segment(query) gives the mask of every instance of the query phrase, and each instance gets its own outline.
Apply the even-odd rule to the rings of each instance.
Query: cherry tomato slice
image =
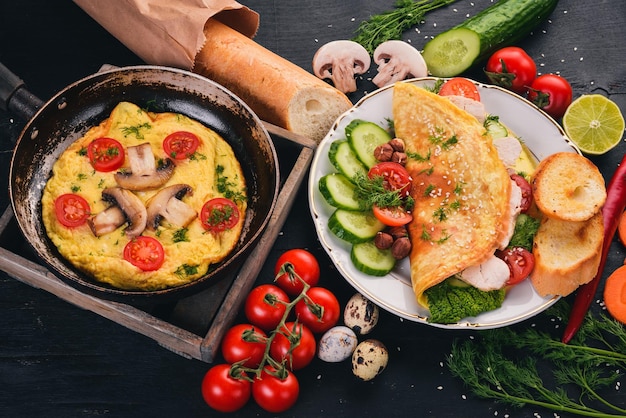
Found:
[[[507,285],[516,285],[528,277],[534,268],[535,263],[533,254],[527,250],[521,247],[514,247],[501,251],[497,251],[496,255],[506,262],[509,267],[511,273],[508,282],[507,280]]]
[[[163,142],[163,148],[167,155],[174,159],[180,160],[188,158],[196,151],[200,143],[199,138],[193,133],[186,131],[178,131],[168,135]]]
[[[521,190],[522,195],[522,199],[520,205],[520,209],[522,213],[526,213],[530,208],[533,201],[532,188],[527,180],[522,176],[518,174],[511,174],[510,177],[517,185]]]
[[[69,194],[63,194],[56,198],[55,203],[55,213],[58,220],[61,224],[67,227],[76,227],[85,223],[90,214],[90,207],[87,201],[77,194],[67,193]]]
[[[401,197],[405,197],[409,195],[411,187],[411,178],[405,167],[398,163],[394,162],[382,162],[373,166],[368,173],[368,177],[372,179],[378,176],[383,177],[383,185],[385,189],[393,191],[399,189]]]
[[[162,265],[164,261],[164,249],[160,242],[155,238],[147,236],[140,236],[133,239],[125,246],[123,254],[125,260],[144,271],[153,271],[159,269]]]
[[[105,137],[101,137],[92,141],[87,148],[87,154],[90,162],[96,171],[105,172],[113,171],[121,167],[125,160],[124,149],[120,142],[112,138]]]
[[[220,197],[218,198],[214,198],[206,202],[201,209],[200,218],[202,224],[205,229],[212,232],[217,233],[231,229],[239,222],[240,216],[239,210],[235,203],[229,199]]]
[[[441,87],[439,91],[439,95],[444,96],[461,96],[478,101],[480,101],[480,95],[477,88],[475,84],[469,80],[465,78],[459,77],[455,77],[450,79],[444,83]]]
[[[388,226],[402,226],[408,224],[413,219],[411,214],[401,207],[379,207],[374,205],[372,209],[374,215],[379,221]]]

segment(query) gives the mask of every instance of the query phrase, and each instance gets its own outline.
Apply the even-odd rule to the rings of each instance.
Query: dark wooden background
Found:
[[[12,417],[61,416],[216,416],[200,397],[200,383],[210,364],[180,357],[147,338],[110,321],[22,283],[0,272],[0,416]],[[455,337],[469,338],[475,331],[447,331],[405,321],[383,311],[379,325],[371,336],[380,339],[391,350],[388,369],[371,383],[359,382],[351,373],[349,363],[327,364],[317,360],[298,374],[302,390],[297,404],[283,416],[417,416],[422,417],[553,416],[552,412],[529,406],[517,409],[474,398],[461,382],[453,378],[443,365]],[[121,66],[143,62],[70,1],[26,0],[0,0],[0,61],[25,80],[31,91],[44,100],[74,81],[95,72],[104,62]],[[561,0],[549,20],[520,43],[537,62],[540,73],[557,72],[569,80],[577,96],[591,92],[610,96],[626,114],[626,46],[626,4],[621,0],[588,1]],[[394,0],[347,0],[342,2],[241,0],[262,15],[257,42],[310,71],[310,61],[317,48],[327,41],[352,37],[359,22],[376,13],[393,8]],[[353,291],[336,272],[316,239],[303,187],[283,231],[266,261],[258,282],[270,282],[275,259],[288,248],[307,248],[319,257],[323,272],[320,284],[334,290],[344,304]],[[420,49],[428,38],[491,5],[489,0],[463,0],[429,15],[421,26],[405,33],[405,39]],[[7,185],[13,143],[24,123],[0,111],[0,184]],[[593,159],[608,180],[626,148],[623,143],[607,155]],[[607,272],[624,262],[624,249],[615,242]],[[626,396],[623,389],[607,388],[605,395],[625,408]],[[252,402],[234,416],[269,416]],[[374,87],[366,79],[359,82],[360,90],[349,97],[355,102]],[[10,205],[6,187],[0,185],[0,211]],[[515,326],[521,329],[541,321],[541,316]],[[485,80],[480,71],[474,70],[466,75]]]

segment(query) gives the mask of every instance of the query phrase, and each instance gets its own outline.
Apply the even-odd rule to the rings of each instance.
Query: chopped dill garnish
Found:
[[[354,178],[355,184],[355,197],[361,206],[362,210],[370,209],[375,205],[379,207],[395,207],[402,206],[409,210],[413,207],[414,201],[410,196],[404,199],[400,196],[400,190],[388,190],[383,186],[383,176],[376,176],[371,179],[362,173],[358,173]]]
[[[173,235],[173,242],[177,243],[178,242],[189,242],[189,239],[187,235],[189,229],[185,228],[181,228],[181,229],[176,230]]]
[[[173,273],[180,277],[184,277],[194,275],[198,273],[198,269],[199,265],[190,265],[185,263],[178,267]]]
[[[138,139],[144,139],[144,137],[141,131],[143,129],[150,129],[152,126],[147,122],[144,123],[139,125],[138,125],[121,128],[122,132],[123,132],[125,137],[129,135],[133,135]]]

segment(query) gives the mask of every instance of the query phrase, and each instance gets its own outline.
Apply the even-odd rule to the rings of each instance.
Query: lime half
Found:
[[[562,123],[567,134],[572,141],[583,153],[595,155],[604,154],[617,145],[624,134],[625,122],[619,108],[613,101],[599,94],[582,95],[570,104],[563,117]]]

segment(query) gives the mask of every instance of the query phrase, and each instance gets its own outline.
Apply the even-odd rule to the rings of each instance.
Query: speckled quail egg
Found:
[[[318,357],[322,360],[328,362],[340,362],[350,358],[356,347],[358,342],[357,337],[353,330],[345,326],[335,326],[324,333],[320,339],[318,345]]]
[[[372,339],[368,339],[359,344],[352,355],[352,370],[355,376],[365,381],[370,381],[383,372],[387,365],[389,357],[388,351],[384,344],[377,340]]]
[[[344,312],[344,324],[353,330],[357,335],[367,335],[376,326],[379,316],[379,307],[358,292],[350,298],[345,307]]]

